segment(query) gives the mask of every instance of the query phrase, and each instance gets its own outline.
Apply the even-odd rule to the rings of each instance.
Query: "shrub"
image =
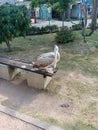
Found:
[[[50,26],[48,25],[44,27],[45,29],[45,33],[49,33],[50,31]]]
[[[75,30],[81,30],[82,28],[82,24],[80,23],[78,24],[72,25],[72,29]]]
[[[44,27],[46,32],[45,33],[49,32],[47,33],[52,32],[50,33],[57,32],[59,30],[57,25],[49,25],[51,26],[48,25]]]
[[[67,43],[71,41],[74,41],[75,37],[73,33],[72,29],[70,29],[67,27],[62,27],[59,32],[56,33],[56,37],[55,38],[56,42],[62,44]]]
[[[39,28],[41,27],[39,27],[33,26],[29,28],[28,32],[27,30],[27,35],[34,35],[39,34],[52,33],[57,32],[59,29],[57,25],[52,25],[50,26],[48,25],[44,27]]]
[[[30,27],[26,34],[29,35],[33,35],[40,34],[40,28],[35,26],[31,26],[33,27]]]
[[[46,32],[46,28],[42,26],[40,29],[40,34],[44,34]]]
[[[53,32],[58,32],[59,30],[58,26],[56,25],[51,25],[50,27],[50,31]]]

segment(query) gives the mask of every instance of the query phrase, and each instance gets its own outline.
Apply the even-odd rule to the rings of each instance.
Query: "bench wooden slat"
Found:
[[[33,64],[29,62],[25,62],[24,60],[16,59],[9,58],[5,57],[0,57],[0,62],[1,64],[8,65],[15,68],[19,68],[24,70],[36,73],[46,76],[50,76],[54,75],[50,73],[45,70],[46,69],[33,68]]]

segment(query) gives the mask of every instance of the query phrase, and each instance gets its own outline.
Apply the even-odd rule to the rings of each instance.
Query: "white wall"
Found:
[[[16,0],[0,0],[0,3],[3,4],[7,2],[11,4],[14,4]]]
[[[18,2],[23,2],[25,0],[0,0],[0,4],[3,4],[7,2],[11,4],[14,4]]]

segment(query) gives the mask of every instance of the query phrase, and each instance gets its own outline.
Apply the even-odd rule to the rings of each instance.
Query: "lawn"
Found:
[[[48,95],[49,96],[48,100],[52,106],[53,105],[54,105],[53,110],[50,112],[52,108],[49,107],[51,106],[46,106],[50,109],[50,110],[47,110],[44,107],[44,113],[42,110],[38,111],[36,109],[36,112],[32,110],[22,109],[20,111],[30,115],[54,124],[59,125],[65,129],[66,130],[97,130],[98,128],[98,31],[94,33],[91,37],[87,37],[87,43],[83,43],[83,41],[79,31],[75,32],[76,36],[77,36],[74,42],[60,45],[58,45],[60,49],[61,59],[58,65],[59,70],[58,71],[54,77],[54,79],[50,85],[44,93]],[[41,53],[53,51],[54,46],[55,42],[55,34],[44,34],[46,35],[28,36],[24,38],[22,37],[16,38],[12,41],[12,45],[13,51],[11,52],[7,52],[6,45],[4,44],[0,45],[0,55],[10,56],[16,58],[24,59],[27,61],[35,61],[38,55],[43,54]],[[63,103],[68,104],[68,107],[60,107],[60,103]],[[50,101],[49,101],[51,96],[54,102]],[[40,90],[41,94],[44,90]],[[46,114],[49,112],[50,114]]]

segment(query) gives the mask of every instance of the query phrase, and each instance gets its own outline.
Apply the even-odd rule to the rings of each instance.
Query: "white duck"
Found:
[[[55,45],[54,50],[54,52],[50,52],[46,53],[43,54],[38,57],[36,62],[34,63],[33,68],[46,68],[47,71],[52,68],[53,69],[55,69],[57,64],[58,61],[59,63],[60,57],[59,49],[57,45]]]

